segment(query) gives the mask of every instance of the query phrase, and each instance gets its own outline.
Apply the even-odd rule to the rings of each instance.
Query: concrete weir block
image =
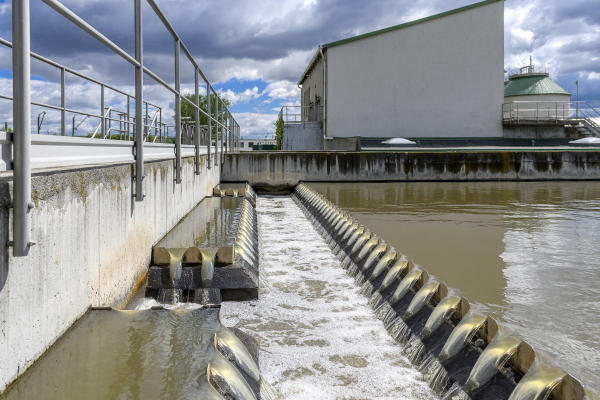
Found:
[[[171,256],[167,249],[163,247],[154,247],[152,253],[152,264],[157,265],[169,265]]]
[[[228,188],[227,190],[226,188],[225,195],[231,197],[235,196],[234,195],[234,192],[232,188]]]
[[[218,188],[214,188],[213,191],[213,196],[216,197],[221,197],[221,190]]]
[[[189,247],[184,254],[183,261],[184,264],[198,264],[202,263],[202,255],[199,249],[195,247]]]
[[[233,246],[229,246],[225,247],[221,247],[218,251],[216,255],[216,263],[219,264],[233,264],[235,261],[235,247]]]

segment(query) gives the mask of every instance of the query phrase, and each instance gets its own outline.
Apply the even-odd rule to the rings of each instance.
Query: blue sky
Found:
[[[474,0],[370,0],[221,0],[217,2],[205,0],[156,0],[216,90],[233,103],[231,109],[242,126],[242,134],[247,137],[263,137],[272,130],[277,111],[282,105],[299,104],[300,93],[296,83],[320,43],[325,43],[420,18],[472,3]],[[535,65],[549,66],[552,78],[575,95],[575,80],[580,81],[580,98],[600,107],[600,8],[597,0],[509,0],[505,3],[505,69],[521,67],[532,54]],[[133,71],[129,65],[39,1],[31,1],[32,29],[32,51],[126,91],[133,92]],[[63,0],[63,3],[128,52],[133,54],[133,6],[121,0]],[[144,18],[145,64],[169,83],[173,81],[173,46],[168,33],[145,4]],[[92,84],[84,86],[81,80],[68,77],[67,105],[83,111],[98,109],[100,91]],[[38,100],[54,104],[57,100],[58,70],[33,62],[31,74],[37,78],[33,92]],[[145,93],[150,100],[169,110],[173,110],[174,100],[170,94],[147,78],[145,82]],[[0,44],[0,94],[10,95],[10,51]],[[0,37],[11,41],[10,1],[0,0]],[[193,76],[183,60],[182,65],[182,88],[190,93],[193,89]],[[0,100],[0,123],[11,119],[11,110],[7,100]],[[123,100],[109,92],[107,101],[123,105]],[[44,124],[52,125],[58,116],[48,112]],[[81,129],[93,127],[92,121]]]

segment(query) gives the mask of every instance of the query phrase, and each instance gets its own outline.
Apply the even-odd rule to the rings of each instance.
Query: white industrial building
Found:
[[[297,144],[304,143],[303,149],[318,149],[324,139],[326,150],[333,139],[357,137],[379,141],[394,137],[425,140],[465,138],[469,139],[490,138],[503,138],[503,129],[501,112],[504,99],[503,51],[503,28],[504,0],[487,0],[478,3],[425,18],[320,46],[298,82],[301,87],[301,105],[296,112],[286,109],[284,143],[291,143],[287,149],[300,149]],[[314,134],[314,124],[322,127],[318,137],[307,137]],[[296,123],[291,123],[293,114]]]

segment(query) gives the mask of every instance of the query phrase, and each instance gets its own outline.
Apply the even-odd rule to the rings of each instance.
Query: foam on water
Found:
[[[226,302],[222,308],[223,323],[240,328],[260,341],[260,367],[263,378],[269,382],[287,399],[346,399],[350,398],[389,399],[432,399],[436,398],[419,373],[402,354],[402,347],[390,338],[381,322],[376,319],[371,308],[367,304],[367,298],[358,293],[359,289],[341,267],[339,262],[292,199],[287,197],[261,197],[257,206],[263,251],[261,259],[261,283],[259,300],[247,302]]]

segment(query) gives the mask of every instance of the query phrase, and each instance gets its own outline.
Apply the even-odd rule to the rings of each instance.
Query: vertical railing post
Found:
[[[221,99],[217,96],[217,100],[220,104],[220,110],[219,119],[221,127],[221,145],[220,160],[220,164],[222,164],[224,159],[224,137],[225,133],[224,120],[224,104]]]
[[[61,136],[65,136],[66,134],[66,113],[65,109],[66,105],[65,92],[65,67],[61,68]]]
[[[196,175],[200,175],[200,120],[199,122],[200,117],[199,106],[200,108],[199,95],[199,70],[196,66],[194,75],[195,79],[195,103],[196,107],[195,112],[195,126],[194,141],[196,157],[195,160],[195,171]]]
[[[207,90],[206,94],[207,122],[208,139],[207,146],[207,168],[211,170],[211,154],[212,132],[212,128],[211,95],[211,91],[210,84],[206,81],[206,86]]]
[[[101,84],[101,123],[102,127],[101,131],[102,137],[104,140],[106,133],[106,128],[105,111],[104,113],[105,105],[105,88],[104,84]]]
[[[143,189],[144,169],[144,161],[143,157],[144,143],[143,101],[143,37],[142,14],[142,0],[135,0],[135,57],[140,65],[136,66],[135,75],[135,132],[134,136],[135,142],[135,159],[136,163],[135,186],[136,189],[135,196],[136,201],[143,201],[144,197]]]
[[[131,128],[130,109],[130,97],[131,96],[127,95],[127,124],[126,122],[127,130],[127,141],[129,141],[131,140],[130,131],[131,133]]]
[[[176,184],[181,184],[181,108],[180,85],[180,39],[175,39],[175,89],[177,93],[176,96],[176,110],[175,114],[176,119],[175,123],[176,134],[175,141],[176,169],[175,180]]]
[[[215,99],[215,166],[219,164],[220,159],[219,158],[219,131],[220,127],[219,120],[219,101],[216,92],[214,97]]]
[[[13,123],[14,127],[13,138],[14,153],[13,160],[13,257],[27,256],[32,243],[30,241],[31,227],[31,210],[34,206],[31,200],[31,169],[30,160],[31,138],[30,68],[30,0],[13,1],[12,9],[13,65]]]

